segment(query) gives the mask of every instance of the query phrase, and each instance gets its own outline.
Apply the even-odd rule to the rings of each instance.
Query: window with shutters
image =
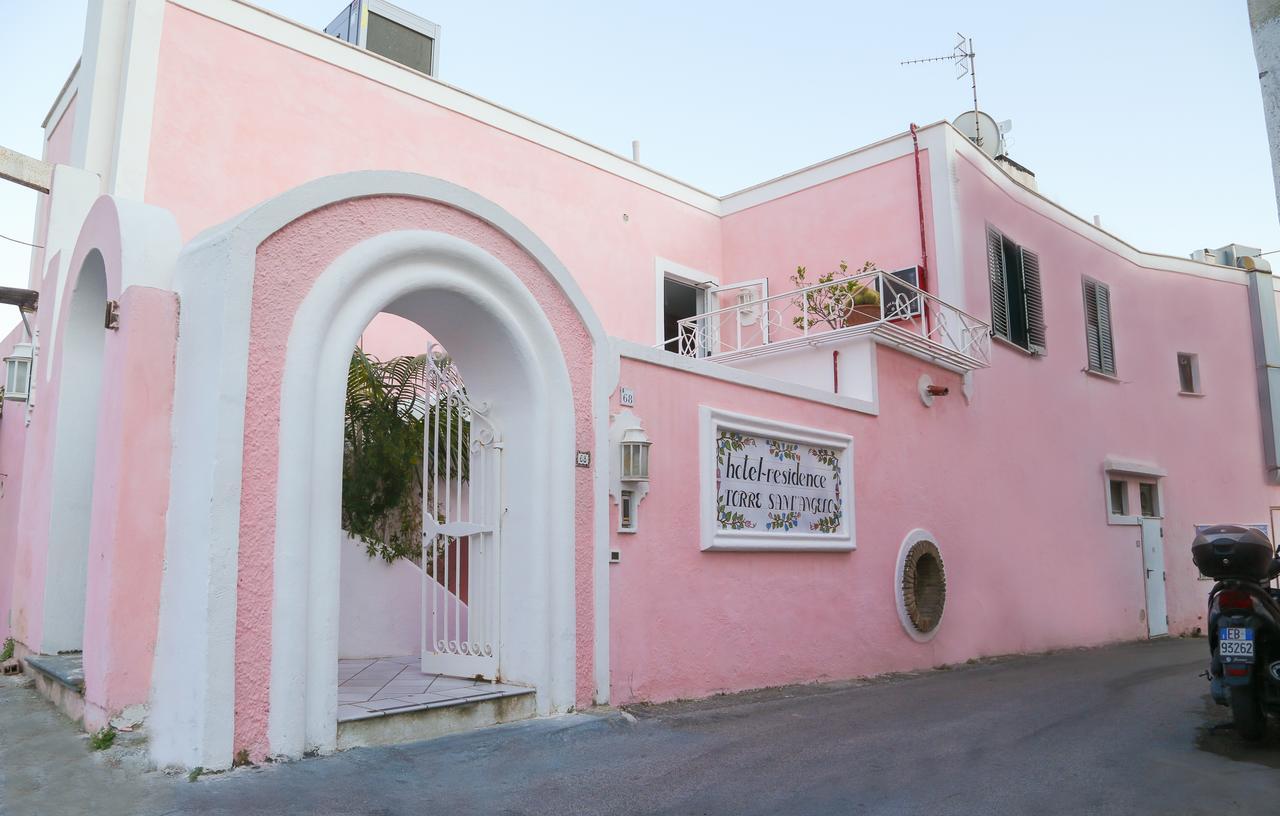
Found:
[[[1085,277],[1083,281],[1083,291],[1087,354],[1087,371],[1115,377],[1116,371],[1114,344],[1112,334],[1109,287],[1098,281]]]
[[[988,266],[992,304],[992,334],[1035,354],[1045,354],[1047,346],[1039,259],[1036,253],[1013,242],[992,226],[987,225]]]

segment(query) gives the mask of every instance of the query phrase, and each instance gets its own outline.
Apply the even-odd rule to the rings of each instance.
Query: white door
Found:
[[[1150,638],[1168,634],[1168,624],[1166,600],[1166,578],[1161,521],[1159,518],[1142,518],[1141,522],[1143,562],[1145,585],[1147,620]]]
[[[421,666],[423,673],[498,679],[499,657],[501,520],[503,513],[501,441],[487,414],[488,405],[472,403],[452,363],[440,363],[434,347],[428,354],[424,448],[422,632]]]

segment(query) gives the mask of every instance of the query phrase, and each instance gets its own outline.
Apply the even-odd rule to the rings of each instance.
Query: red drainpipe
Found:
[[[838,361],[839,357],[839,350],[833,350],[833,393],[839,394],[839,365]]]
[[[913,142],[916,180],[921,257],[920,278],[919,284],[922,290],[928,291],[928,262],[926,238],[926,231],[920,158],[920,149],[918,139],[918,126],[914,123],[910,123],[910,130]]]

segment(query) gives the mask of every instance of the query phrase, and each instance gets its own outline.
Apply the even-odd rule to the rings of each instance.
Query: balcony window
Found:
[[[991,331],[993,335],[1035,354],[1045,354],[1047,346],[1039,259],[1037,254],[1014,243],[995,228],[987,225],[987,257],[992,309]]]

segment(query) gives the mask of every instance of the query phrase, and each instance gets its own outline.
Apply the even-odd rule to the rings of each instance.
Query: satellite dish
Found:
[[[985,153],[992,159],[1005,154],[1003,135],[1004,131],[991,116],[981,111],[967,111],[956,117],[953,123],[955,127],[972,141]],[[979,135],[982,141],[978,145]],[[1005,130],[1012,128],[1010,124]]]

